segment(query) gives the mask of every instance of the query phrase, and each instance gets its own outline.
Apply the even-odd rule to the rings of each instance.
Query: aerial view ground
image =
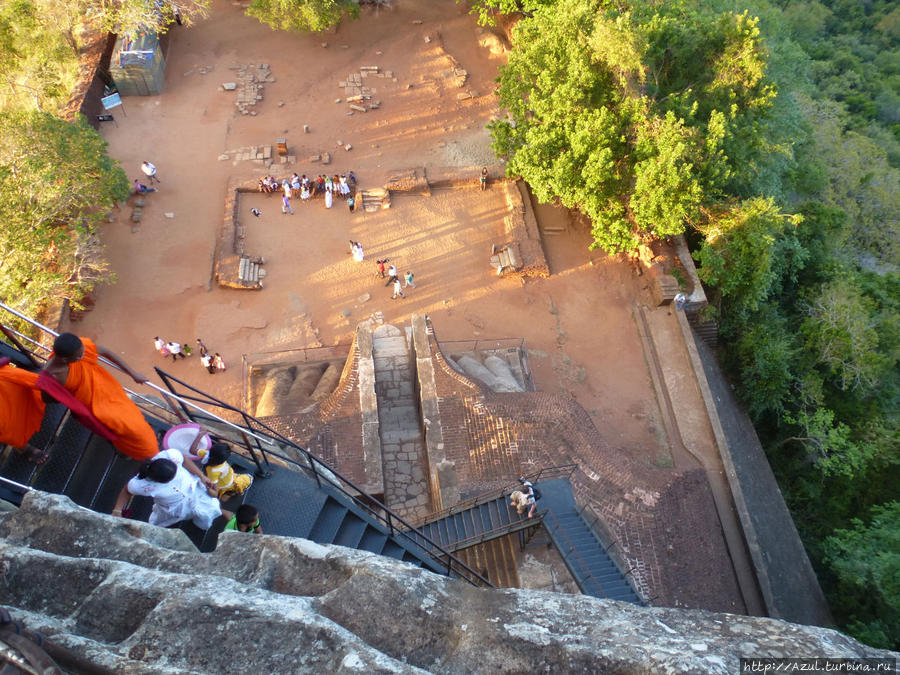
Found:
[[[590,231],[560,207],[535,204],[550,272],[549,279],[500,278],[488,263],[491,245],[502,243],[506,204],[499,189],[477,190],[480,167],[489,166],[493,182],[503,179],[504,167],[492,154],[485,125],[500,113],[493,92],[498,67],[504,61],[502,38],[478,28],[462,6],[447,0],[433,3],[396,2],[390,10],[369,9],[329,34],[299,35],[273,31],[244,15],[239,3],[215,2],[208,20],[172,32],[162,95],[127,98],[115,125],[105,124],[101,131],[130,179],[139,178],[142,160],[158,166],[159,190],[146,196],[141,223],[133,225],[126,205],[101,230],[118,283],[96,289],[96,307],[70,328],[119,352],[136,368],[149,373],[156,365],[228,402],[241,403],[241,358],[253,353],[350,343],[356,324],[380,313],[385,323],[405,324],[413,313],[429,315],[439,340],[524,337],[537,390],[570,396],[586,410],[611,450],[648,469],[692,470],[701,467],[695,457],[669,449],[635,317],[636,305],[649,302],[648,281],[628,259],[589,250]],[[213,258],[228,181],[287,175],[355,172],[361,189],[382,186],[394,171],[424,167],[425,173],[471,175],[471,189],[438,190],[430,197],[402,196],[387,210],[351,213],[341,199],[328,211],[320,198],[304,204],[294,199],[294,214],[282,214],[279,195],[250,195],[241,202],[247,249],[267,260],[263,290],[220,289],[212,279]],[[713,579],[710,583],[655,589],[672,604],[744,611],[732,574],[714,572],[730,565],[707,483],[685,484],[682,507],[656,543],[670,558],[669,570]],[[209,375],[196,357],[166,362],[153,349],[154,336],[192,344],[197,336],[226,360],[227,372]],[[235,106],[235,93],[221,86],[236,79],[239,67],[267,64],[272,76],[250,114],[242,115]],[[340,84],[363,66],[377,66],[383,77],[368,79],[380,108],[351,114]],[[415,286],[395,301],[376,273],[375,260],[386,257],[415,276]],[[239,148],[273,144],[286,138],[293,164],[240,160]],[[665,364],[672,382],[687,381],[690,366],[677,360]],[[708,424],[696,424],[691,446],[712,445]],[[350,257],[348,240],[362,242],[367,259],[357,263]],[[674,324],[670,309],[653,319],[666,334]],[[330,166],[309,160],[328,152]],[[454,77],[454,68],[466,70],[464,83]],[[687,415],[694,404],[689,398],[682,402]]]

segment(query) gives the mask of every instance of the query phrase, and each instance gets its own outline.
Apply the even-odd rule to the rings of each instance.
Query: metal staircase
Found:
[[[591,596],[642,604],[641,600],[593,530],[584,519],[575,501],[570,482],[566,479],[556,479],[540,483],[543,496],[539,503],[543,516],[543,525],[582,592]]]
[[[236,471],[253,472],[257,478],[244,494],[222,505],[232,511],[244,500],[259,508],[265,533],[307,538],[318,543],[342,545],[393,557],[441,574],[459,578],[480,586],[491,586],[487,580],[427,535],[419,531],[303,448],[242,411],[216,399],[156,369],[169,391],[148,383],[160,394],[163,402],[131,393],[151,425],[160,433],[177,423],[196,422],[214,430],[214,435],[230,443],[233,451],[230,461]],[[10,447],[0,445],[0,499],[18,504],[27,491],[36,489],[68,495],[75,503],[100,512],[110,513],[121,489],[138,470],[139,462],[119,454],[111,444],[82,426],[61,403],[48,403],[41,429],[31,438],[31,444],[46,451],[50,457],[41,465],[29,462]],[[0,357],[16,351],[16,363],[33,368],[44,360],[47,350],[37,342],[0,324],[7,341],[0,341]],[[205,533],[188,522],[179,525],[202,551],[212,550],[225,521],[221,518]],[[131,504],[132,517],[146,521],[153,503],[146,498],[134,497]],[[208,408],[218,408],[221,414],[212,413]],[[53,336],[52,331],[34,324]]]
[[[586,595],[642,604],[641,600],[605,547],[583,516],[576,504],[569,477],[575,467],[571,465],[563,467],[552,467],[529,477],[542,494],[535,517],[531,519],[519,514],[509,503],[509,496],[516,486],[507,487],[475,498],[428,517],[418,522],[418,529],[428,537],[438,542],[447,550],[456,552],[530,528],[543,527],[581,590]]]
[[[509,500],[507,492],[461,510],[456,510],[441,517],[431,516],[418,526],[422,533],[441,544],[446,550],[455,551],[538,525],[541,518],[540,513],[531,519],[517,513],[515,508],[509,505]]]

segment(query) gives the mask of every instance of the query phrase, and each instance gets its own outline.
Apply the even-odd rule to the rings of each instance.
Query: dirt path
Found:
[[[265,351],[349,343],[356,323],[380,311],[387,323],[405,324],[413,312],[429,314],[440,340],[525,337],[537,388],[574,397],[589,413],[612,447],[644,466],[673,466],[631,308],[647,298],[646,281],[620,260],[589,251],[590,233],[570,223],[565,212],[540,205],[538,219],[563,231],[544,239],[552,277],[527,283],[497,277],[487,263],[490,245],[501,240],[506,206],[499,190],[440,190],[431,197],[399,197],[388,212],[350,214],[341,200],[329,211],[320,202],[295,206],[295,215],[282,215],[275,196],[255,195],[244,200],[248,252],[268,259],[263,291],[226,290],[210,284],[215,235],[222,222],[227,180],[260,177],[266,170],[250,161],[219,160],[220,153],[286,138],[298,164],[272,167],[275,174],[355,171],[363,188],[381,186],[392,168],[470,169],[474,180],[481,165],[495,162],[484,126],[497,111],[493,91],[497,68],[504,59],[482,45],[473,19],[454,0],[396,1],[391,11],[364,10],[362,18],[326,35],[291,35],[274,31],[243,15],[240,7],[218,0],[209,19],[191,29],[176,29],[170,44],[164,94],[152,97],[128,97],[117,127],[107,125],[101,130],[131,179],[137,177],[142,159],[156,163],[162,183],[158,192],[148,196],[143,220],[133,233],[126,209],[101,232],[119,283],[98,289],[96,309],[72,328],[117,351],[140,371],[159,366],[227,401],[240,404],[242,355]],[[276,82],[266,84],[255,115],[236,115],[233,92],[220,91],[221,83],[236,80],[235,66],[268,63]],[[151,348],[155,336],[191,343],[199,336],[228,362],[227,373],[210,376],[196,358],[166,363]],[[339,82],[364,65],[375,65],[394,76],[371,80],[380,109],[350,116]],[[395,301],[374,274],[374,259],[385,255],[416,274],[408,299]],[[354,264],[349,255],[348,239],[363,242],[368,260]],[[326,150],[335,158],[325,169],[307,159]],[[453,64],[468,71],[462,88],[453,83]],[[700,603],[711,608],[730,608],[728,598]],[[247,215],[252,205],[263,211],[258,219]]]

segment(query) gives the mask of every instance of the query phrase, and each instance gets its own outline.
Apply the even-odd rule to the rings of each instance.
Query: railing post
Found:
[[[241,436],[243,440],[245,449],[248,451],[257,468],[255,475],[261,478],[267,477],[267,473],[264,469],[249,439],[245,433],[241,432]]]
[[[21,353],[28,359],[35,368],[39,368],[41,364],[36,360],[30,350],[27,350],[15,337],[12,333],[12,331],[4,325],[0,324],[0,329],[7,338],[17,349]]]
[[[154,369],[167,388],[173,395],[177,396],[177,393],[170,381],[167,373],[155,365]],[[186,405],[182,402],[180,402],[180,406],[187,419],[194,421],[194,419]]]
[[[321,478],[319,472],[315,466],[316,462],[310,453],[304,449],[304,453],[310,468],[312,471],[317,484],[317,487],[322,488],[322,483]]]

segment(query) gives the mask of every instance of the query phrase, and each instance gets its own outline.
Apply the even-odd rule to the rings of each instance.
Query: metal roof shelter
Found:
[[[147,96],[160,94],[162,90],[166,63],[160,44],[158,35],[153,31],[132,37],[128,36],[119,37],[115,44],[110,63],[110,73],[120,94],[124,96],[129,95]]]

